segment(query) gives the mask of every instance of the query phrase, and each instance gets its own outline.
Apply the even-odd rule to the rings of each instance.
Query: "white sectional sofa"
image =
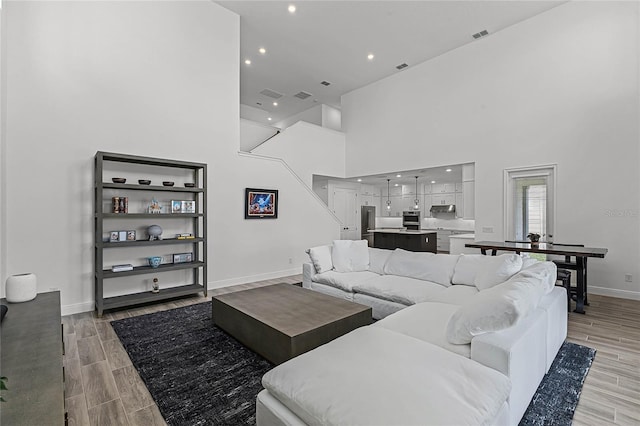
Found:
[[[364,327],[278,366],[264,376],[262,391],[257,398],[257,420],[259,425],[348,424],[517,424],[566,337],[567,330],[566,293],[563,287],[555,287],[556,267],[552,262],[540,262],[513,254],[494,257],[478,255],[449,255],[363,248],[360,242],[335,241],[333,245],[313,248],[308,251],[314,263],[304,264],[304,287],[371,306],[377,323]]]

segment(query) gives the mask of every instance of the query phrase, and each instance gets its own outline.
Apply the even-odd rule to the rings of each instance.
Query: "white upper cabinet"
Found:
[[[443,193],[441,194],[432,194],[432,205],[446,205],[455,204],[455,194],[453,193]]]
[[[456,182],[455,185],[455,192],[458,193],[463,191],[463,186],[462,182]]]
[[[475,213],[474,209],[475,203],[475,182],[473,181],[463,182],[464,189],[463,192],[464,203],[463,201],[463,215],[462,215],[464,219],[475,219]]]
[[[431,185],[432,189],[432,194],[443,193],[454,193],[455,191],[456,185],[453,183],[437,183]]]
[[[432,192],[432,184],[428,183],[426,183],[423,185],[423,189],[422,193],[425,194],[431,194]]]

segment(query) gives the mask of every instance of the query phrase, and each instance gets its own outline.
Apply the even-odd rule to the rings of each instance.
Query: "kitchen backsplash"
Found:
[[[434,229],[438,228],[455,229],[474,231],[475,227],[475,220],[453,219],[423,218],[421,222],[421,229]],[[403,223],[402,217],[376,217],[375,222],[376,228],[399,228],[403,227],[402,221]]]

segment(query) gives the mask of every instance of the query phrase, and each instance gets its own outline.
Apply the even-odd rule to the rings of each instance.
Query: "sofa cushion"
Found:
[[[368,242],[365,240],[352,241],[354,240],[334,240],[333,243],[331,255],[334,269],[338,272],[352,272],[365,271],[369,269],[369,259]]]
[[[525,317],[535,310],[545,290],[545,284],[536,275],[523,273],[513,277],[506,282],[480,292],[458,308],[448,322],[446,332],[448,341],[454,344],[469,344],[474,336],[505,329],[513,325],[520,319]]]
[[[437,294],[444,291],[445,287],[435,283],[396,275],[382,275],[372,279],[361,282],[353,286],[353,291],[382,299],[407,305],[421,302],[428,301]]]
[[[434,282],[444,286],[450,286],[454,268],[459,256],[457,255],[436,254],[424,252],[411,252],[400,249],[395,249],[386,263],[384,269],[385,274],[408,277],[426,281]]]
[[[510,381],[505,375],[464,357],[456,356],[437,346],[379,327],[360,327],[348,334],[277,366],[263,376],[262,384],[269,392],[307,424],[312,425],[418,425],[422,424],[479,425],[493,424],[510,391]]]
[[[557,268],[556,264],[550,261],[546,261],[542,262],[538,261],[536,263],[530,264],[525,268],[525,267],[518,273],[520,274],[525,273],[536,274],[543,283],[545,288],[545,294],[549,293],[554,289],[557,278]]]
[[[350,272],[345,273],[334,271],[328,271],[321,274],[317,274],[314,278],[314,281],[323,284],[331,286],[349,292],[353,292],[353,287],[359,283],[368,281],[379,277],[379,275],[373,272],[368,271]]]
[[[384,267],[393,250],[382,249],[369,247],[369,270],[376,273],[381,275],[384,274]]]
[[[463,304],[478,293],[478,289],[474,286],[458,285],[452,285],[443,291],[436,294],[428,301],[433,302],[445,303],[453,305],[461,305]]]
[[[446,332],[448,322],[451,317],[457,310],[459,306],[444,303],[422,302],[406,308],[375,323],[373,326],[386,328],[390,330],[410,336],[436,345],[459,355],[469,358],[471,350],[471,345],[459,345],[450,343],[447,339]]]
[[[324,245],[311,248],[306,250],[306,252],[309,256],[312,262],[317,273],[322,273],[333,269],[333,265],[330,245]]]
[[[520,270],[522,266],[522,259],[518,254],[512,253],[509,253],[498,256],[485,256],[484,264],[477,274],[474,281],[475,286],[480,290],[485,290],[506,281]]]
[[[475,282],[476,276],[479,270],[483,269],[487,256],[479,254],[461,254],[455,266],[452,281],[453,284],[472,286],[475,286]]]

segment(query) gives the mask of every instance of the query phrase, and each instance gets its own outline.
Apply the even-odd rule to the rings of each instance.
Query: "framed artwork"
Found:
[[[251,188],[245,188],[245,219],[273,219],[277,218],[278,212],[278,190],[259,189]]]

